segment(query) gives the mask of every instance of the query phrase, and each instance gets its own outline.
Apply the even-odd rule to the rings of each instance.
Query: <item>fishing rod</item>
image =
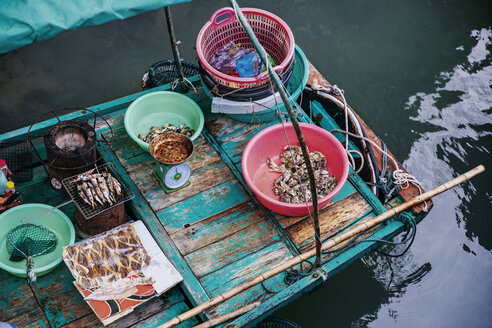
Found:
[[[473,169],[431,190],[413,198],[363,223],[358,224],[349,230],[329,240],[322,244],[322,250],[326,251],[341,243],[374,227],[404,211],[415,206],[460,184],[483,172],[485,168],[482,164]],[[275,267],[246,281],[235,287],[211,299],[157,327],[160,328],[171,328],[197,315],[206,310],[227,300],[252,287],[257,285],[270,278],[286,270],[311,258],[316,255],[316,249],[312,249],[282,263]]]

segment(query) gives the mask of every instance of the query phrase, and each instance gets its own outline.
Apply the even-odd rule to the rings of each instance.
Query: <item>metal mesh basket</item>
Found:
[[[83,201],[78,193],[77,188],[75,181],[79,175],[77,175],[67,178],[62,181],[63,185],[72,199],[76,206],[83,215],[85,219],[89,219],[103,212],[129,200],[134,198],[134,194],[126,183],[122,179],[116,171],[112,163],[107,163],[101,166],[97,166],[97,170],[101,171],[105,171],[106,167],[109,173],[120,182],[122,191],[120,196],[117,196],[116,201],[113,205],[106,204],[98,206],[95,208],[93,208]]]
[[[301,328],[300,326],[291,321],[282,318],[274,317],[269,317],[261,322],[254,326],[254,328]]]
[[[11,179],[15,182],[24,182],[32,180],[33,176],[32,169],[32,156],[28,149],[27,145],[25,141],[2,141],[0,144],[0,158],[5,160],[9,169],[13,174]]]
[[[152,88],[155,87],[173,82],[179,77],[174,60],[163,60],[165,61],[160,61],[152,65],[149,69],[148,73],[149,83],[148,87]],[[193,64],[181,61],[181,65],[184,77],[190,77],[199,74],[199,67]]]

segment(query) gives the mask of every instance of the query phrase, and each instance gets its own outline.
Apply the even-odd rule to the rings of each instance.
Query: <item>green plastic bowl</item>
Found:
[[[0,215],[0,268],[7,271],[12,274],[21,277],[27,277],[26,264],[26,260],[18,262],[13,262],[9,260],[10,255],[8,254],[6,245],[8,232],[12,229],[22,224],[20,220],[22,217],[27,222],[34,220],[36,216],[41,216],[54,207],[44,204],[33,203],[29,204],[24,204],[10,209]],[[59,209],[55,209],[47,215],[30,223],[45,226],[54,232],[58,241],[55,250],[47,254],[41,255],[33,258],[35,268],[35,272],[37,276],[45,275],[55,268],[62,260],[62,252],[64,247],[74,243],[75,239],[75,233],[73,225],[69,218]]]
[[[163,124],[168,123],[175,125],[185,124],[196,132],[189,138],[193,141],[199,136],[203,128],[204,122],[204,117],[200,107],[190,98],[177,92],[167,91],[157,91],[137,98],[128,108],[125,114],[124,121],[125,128],[129,136],[144,150],[149,151],[149,144],[139,139],[137,135],[149,133],[152,126],[156,126],[161,128]]]

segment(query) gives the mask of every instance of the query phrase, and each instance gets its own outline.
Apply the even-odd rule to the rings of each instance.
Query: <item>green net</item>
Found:
[[[9,261],[18,262],[23,260],[27,260],[28,276],[30,280],[35,281],[34,266],[32,258],[38,256],[52,252],[56,248],[57,242],[57,238],[53,231],[43,226],[28,223],[20,225],[8,232],[6,247],[10,256]]]

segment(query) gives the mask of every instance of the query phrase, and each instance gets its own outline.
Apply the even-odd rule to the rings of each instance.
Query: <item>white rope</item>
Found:
[[[358,135],[363,136],[363,129],[354,113],[350,107],[346,105],[331,93],[335,93],[331,85],[327,86],[320,86],[316,78],[314,82],[311,86],[312,89],[321,94],[322,93],[324,98],[327,98],[341,108],[345,109],[351,118],[351,120]],[[362,155],[361,158],[364,161],[361,164],[361,168],[367,163],[370,173],[370,177],[371,181],[374,185],[370,187],[375,195],[377,195],[377,189],[375,185],[377,181],[375,173],[376,169],[372,162],[369,152],[367,152],[367,162]],[[348,156],[349,160],[353,157]],[[362,146],[365,147],[364,143]],[[360,152],[357,152],[361,155]],[[345,99],[344,97],[341,99]]]
[[[183,75],[183,83],[188,86],[192,88],[197,95],[198,93],[198,91],[197,90],[191,81],[190,81],[185,77]],[[171,89],[173,92],[178,85],[180,83],[179,78],[176,78],[175,80],[171,82]]]
[[[329,132],[338,132],[368,141],[374,146],[382,153],[386,155],[392,161],[395,168],[392,174],[393,183],[399,185],[403,189],[407,189],[410,183],[417,187],[420,195],[423,193],[423,186],[421,182],[412,175],[403,171],[398,164],[394,157],[387,152],[382,149],[377,143],[370,139],[365,137],[361,136],[339,129],[333,129]],[[425,201],[424,211],[428,211],[428,207]]]
[[[344,96],[344,90],[339,88],[337,85],[321,86],[318,85],[316,79],[314,86],[313,84],[313,89],[318,90],[325,90],[341,97],[343,101],[343,107],[345,123],[345,131],[349,133],[349,128],[348,126],[349,122],[348,118],[349,112],[346,100]],[[363,169],[365,162],[364,157],[359,151],[355,150],[348,150],[349,143],[349,139],[347,134],[345,134],[345,151],[350,162],[350,166],[354,169],[357,174]],[[351,153],[356,153],[360,156],[361,162],[358,168],[356,168],[355,160]]]

